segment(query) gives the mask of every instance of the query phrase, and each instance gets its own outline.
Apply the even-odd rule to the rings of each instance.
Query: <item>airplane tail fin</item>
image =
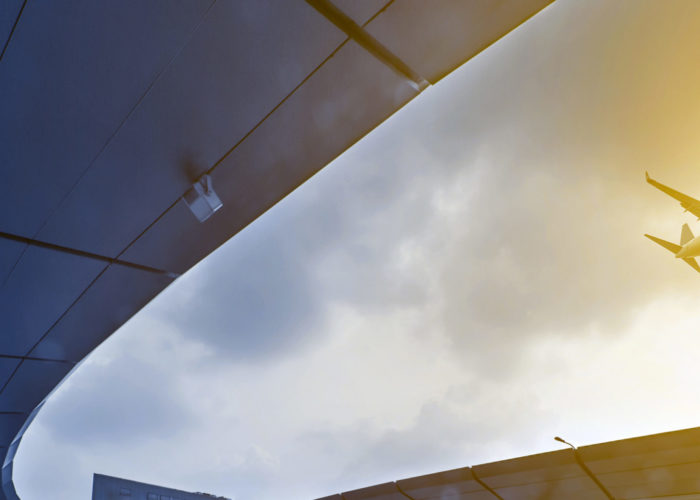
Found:
[[[681,250],[681,246],[667,241],[653,236],[648,234],[645,234],[646,237],[675,254],[676,254]]]
[[[682,226],[680,245],[684,245],[694,238],[694,236],[687,223]]]

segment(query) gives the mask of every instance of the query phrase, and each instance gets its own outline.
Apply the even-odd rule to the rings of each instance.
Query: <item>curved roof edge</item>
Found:
[[[554,0],[502,0],[495,9],[489,3],[373,0],[359,3],[344,0],[296,2],[218,2],[214,0],[156,0],[126,4],[117,0],[89,3],[73,1],[41,3],[11,0],[17,18],[0,24],[0,105],[4,120],[13,125],[0,140],[0,212],[7,215],[0,222],[0,312],[4,330],[0,346],[0,451],[3,455],[1,499],[18,499],[12,480],[14,459],[23,435],[49,395],[89,353],[172,282],[414,98],[428,82],[437,81],[551,3]],[[192,214],[186,195],[202,175],[209,175],[223,207],[202,223]],[[250,42],[266,36],[265,44]]]

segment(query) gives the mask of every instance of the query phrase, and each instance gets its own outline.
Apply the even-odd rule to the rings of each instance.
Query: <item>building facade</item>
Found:
[[[93,479],[93,487],[92,500],[231,500],[227,498],[199,492],[195,493],[187,492],[170,488],[113,477],[100,474],[94,474]]]

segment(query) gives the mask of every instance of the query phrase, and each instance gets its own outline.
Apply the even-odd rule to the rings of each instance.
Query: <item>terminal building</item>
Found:
[[[124,479],[100,474],[94,474],[93,479],[93,487],[92,500],[231,500],[227,498],[199,492],[193,493]]]

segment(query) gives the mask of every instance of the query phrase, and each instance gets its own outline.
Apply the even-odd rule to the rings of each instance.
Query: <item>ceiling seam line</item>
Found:
[[[331,2],[327,0],[307,0],[305,1],[333,24],[379,61],[406,80],[416,90],[420,92],[428,86],[429,82],[400,58],[364,29],[367,23],[361,26]]]
[[[211,175],[217,167],[241,144],[251,135],[278,109],[290,98],[319,70],[351,39],[346,38],[320,63],[305,77],[266,114],[240,139],[215,162],[205,173]]]
[[[81,250],[54,244],[17,235],[0,231],[0,238],[23,243],[29,246],[34,246],[47,249],[78,256],[111,264],[115,264],[148,272],[156,274],[162,274],[171,277],[178,277],[179,274],[169,271],[139,264]],[[26,247],[21,254],[24,255]],[[7,279],[9,279],[9,273]]]
[[[20,361],[9,376],[0,389],[0,395],[1,395],[14,377],[21,366],[23,364],[24,360],[20,360]]]
[[[366,21],[361,25],[363,29],[364,28],[368,25],[381,14],[388,9],[388,7],[392,5],[394,2],[394,0],[390,0]]]
[[[400,494],[404,496],[406,498],[410,500],[416,500],[415,498],[409,495],[402,489],[398,483],[399,482],[394,482],[395,485]]]
[[[249,137],[276,111],[288,100],[331,59],[349,42],[351,38],[347,37],[327,56],[313,69],[286,95],[267,113],[242,137],[237,141],[217,160],[212,165],[204,174],[211,175],[233,152],[240,145]],[[152,227],[168,213],[180,200],[181,195],[153,221],[137,236],[130,242],[126,246],[116,257],[119,258]],[[363,26],[375,18],[394,2],[390,0],[369,19]]]
[[[12,28],[0,54],[0,64],[2,61],[5,53],[9,45],[11,39],[19,22],[21,16],[26,5],[28,0],[24,0],[24,1],[18,13]],[[3,289],[6,283],[13,272],[24,255],[27,247],[25,247],[20,254],[17,259],[10,268],[6,276],[0,284],[0,290]]]
[[[78,363],[73,361],[62,359],[55,359],[39,357],[28,356],[14,355],[4,354],[0,354],[0,359],[13,359],[33,361],[50,362],[65,363],[74,365]]]
[[[481,479],[473,468],[470,468],[472,475],[476,481],[478,483],[487,491],[500,500],[505,500],[500,495]]]
[[[51,211],[34,235],[37,236],[50,220],[57,210],[74,190],[82,179],[101,155],[112,140],[117,134],[146,97],[165,72],[183,51],[204,21],[211,10],[218,0],[213,0],[202,16],[199,21],[192,29],[181,46],[151,82],[147,88],[128,112],[111,135],[107,139],[97,154],[78,177],[71,187]],[[24,255],[23,251],[8,273],[6,277],[0,285],[0,289],[4,288],[11,275]],[[19,21],[19,15],[17,21]]]
[[[53,323],[44,333],[27,351],[27,355],[37,348],[38,346],[58,324],[68,313],[82,298],[87,292],[109,268],[111,264],[107,264],[102,270],[66,309]],[[25,360],[22,359],[0,390],[0,396],[16,374],[18,370]]]
[[[0,62],[3,60],[4,56],[12,38],[16,29],[18,25],[24,9],[26,5],[28,0],[24,0],[22,5],[20,8],[16,18],[11,29],[7,39],[0,54]]]
[[[83,178],[92,167],[136,110],[145,99],[166,71],[179,56],[189,43],[196,32],[200,27],[218,0],[213,0],[194,27],[190,30],[183,43],[172,56],[153,79],[119,123],[116,128],[103,144],[99,151],[80,174],[70,188],[46,218],[35,234],[36,236],[43,229],[58,209],[72,193]]]
[[[204,174],[210,175],[215,171],[218,166],[230,156],[232,152],[260,127],[266,120],[290,98],[322,67],[333,57],[334,57],[341,48],[346,45],[350,38],[346,38],[298,84],[285,96],[266,114],[240,139],[223,154]],[[124,248],[117,256],[117,258],[121,257],[128,249],[146,233],[172,209],[183,198],[180,196],[155,219],[150,223],[133,239]]]
[[[579,466],[585,473],[596,485],[606,496],[610,500],[616,500],[615,498],[607,489],[587,466],[581,457],[579,453],[577,448],[573,447],[571,449],[574,455],[576,461]]]

